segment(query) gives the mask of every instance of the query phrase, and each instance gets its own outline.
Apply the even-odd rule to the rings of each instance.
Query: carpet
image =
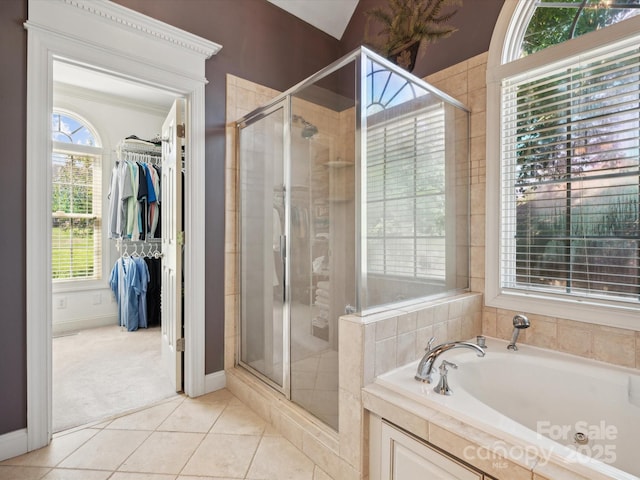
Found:
[[[128,332],[115,325],[84,330],[71,334],[67,334],[53,339],[53,431],[57,432],[96,421],[107,419],[116,415],[141,408],[175,395],[175,391],[168,377],[162,369],[160,346],[160,326]]]

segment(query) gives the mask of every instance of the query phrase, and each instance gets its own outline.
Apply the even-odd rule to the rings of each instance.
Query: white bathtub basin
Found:
[[[488,338],[486,356],[481,358],[470,349],[456,349],[446,352],[436,360],[436,368],[445,359],[456,363],[460,368],[449,370],[448,380],[454,395],[446,396],[436,394],[432,389],[440,378],[435,367],[434,383],[428,384],[413,380],[418,361],[377,377],[376,382],[500,437],[505,437],[519,445],[526,446],[526,455],[536,454],[542,462],[554,458],[564,462],[581,464],[617,479],[640,480],[640,377],[637,370],[614,366],[552,351],[524,345],[516,352],[506,350],[507,342]],[[586,444],[576,443],[576,433],[584,433],[588,439]]]

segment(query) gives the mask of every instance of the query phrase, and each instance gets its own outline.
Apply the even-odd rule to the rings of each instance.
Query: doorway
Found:
[[[129,81],[123,81],[105,73],[57,60],[53,64],[53,149],[52,208],[54,215],[52,230],[52,300],[53,366],[52,373],[53,433],[146,406],[176,394],[183,389],[181,380],[172,379],[173,371],[181,371],[182,364],[170,365],[163,363],[161,352],[162,334],[160,308],[162,267],[161,220],[153,227],[150,218],[174,218],[169,212],[182,210],[182,196],[175,200],[165,195],[160,211],[152,181],[146,182],[149,168],[160,167],[162,148],[155,143],[124,139],[134,136],[138,139],[159,139],[164,121],[176,98],[174,94]],[[136,241],[116,233],[117,204],[121,201],[112,181],[116,179],[122,162],[141,167],[139,178],[146,180],[137,203],[139,224],[144,226]],[[120,319],[126,300],[116,297],[114,289],[119,264],[127,262],[138,267],[142,290],[135,300],[144,307],[132,326],[132,318]],[[151,184],[152,193],[147,195],[147,183]],[[182,318],[182,311],[173,314]],[[160,215],[153,214],[158,208]]]
[[[58,59],[80,66],[91,66],[98,72],[107,73],[117,78],[160,89],[186,99],[186,119],[190,126],[186,133],[185,144],[191,161],[186,175],[184,265],[184,323],[185,365],[184,390],[190,397],[205,394],[204,353],[205,342],[204,313],[204,193],[205,189],[204,160],[205,121],[204,116],[204,61],[220,50],[221,46],[110,2],[52,2],[45,0],[31,0],[29,4],[29,19],[25,24],[28,34],[27,122],[27,265],[27,427],[17,442],[16,451],[30,451],[49,444],[52,433],[52,297],[50,277],[51,253],[51,200],[48,194],[51,182],[51,166],[49,162],[43,167],[42,163],[51,153],[50,118],[53,107],[52,88],[53,60]],[[180,339],[175,338],[175,349]]]

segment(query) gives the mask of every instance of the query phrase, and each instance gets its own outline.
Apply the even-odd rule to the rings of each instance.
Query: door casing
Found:
[[[185,141],[189,164],[186,175],[185,224],[185,393],[193,397],[205,393],[204,352],[205,348],[204,243],[204,214],[205,182],[204,170],[205,142],[204,89],[207,82],[204,73],[205,61],[220,50],[221,46],[110,2],[83,0],[68,1],[29,0],[29,19],[25,24],[28,34],[27,79],[27,246],[26,276],[27,334],[27,426],[25,434],[17,436],[14,451],[23,453],[48,445],[52,436],[52,416],[51,239],[51,163],[43,160],[49,158],[51,150],[50,117],[53,106],[53,60],[58,59],[170,92],[186,99],[186,119],[190,125]]]

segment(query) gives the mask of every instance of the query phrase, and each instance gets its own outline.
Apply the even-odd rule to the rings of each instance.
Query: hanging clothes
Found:
[[[108,236],[113,239],[124,238],[135,240],[150,238],[160,238],[160,227],[161,167],[147,162],[125,159],[120,161],[112,170],[108,197],[109,201],[109,225]],[[133,158],[149,158],[149,156],[136,154],[126,155]]]
[[[156,241],[150,241],[160,237],[161,167],[155,164],[161,160],[161,148],[157,145],[133,137],[129,137],[117,146],[118,160],[112,170],[108,197],[109,201],[108,236],[118,241],[118,250],[124,246],[124,254],[114,263],[109,282],[118,304],[118,323],[129,331],[133,331],[153,325],[159,325],[161,321],[161,265]],[[136,252],[130,256],[125,248],[133,245]],[[156,251],[144,253],[147,243],[150,248],[156,245]],[[138,246],[143,251],[142,255],[138,251]]]
[[[130,331],[160,324],[161,266],[159,258],[150,258],[137,256],[123,256],[116,261],[111,272],[109,283],[117,302],[118,308],[118,317],[119,325]]]
[[[161,279],[162,275],[161,258],[151,258],[145,257],[144,260],[147,265],[149,276],[149,283],[147,289],[147,320],[148,326],[160,325],[161,321],[161,300],[162,284]]]

